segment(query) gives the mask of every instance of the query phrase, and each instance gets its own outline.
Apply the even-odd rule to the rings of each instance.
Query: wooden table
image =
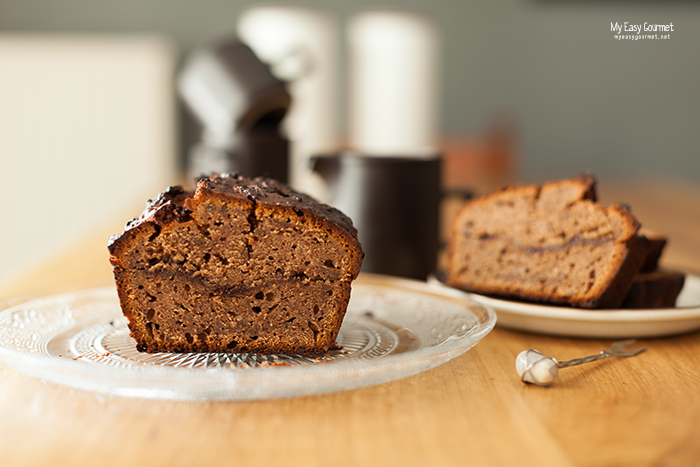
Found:
[[[568,369],[547,389],[523,384],[514,371],[514,358],[522,349],[535,348],[564,359],[593,354],[608,346],[610,341],[540,336],[497,328],[471,351],[432,370],[405,379],[377,386],[314,397],[250,402],[204,403],[168,402],[100,395],[47,383],[0,365],[0,466],[25,465],[77,466],[147,465],[151,466],[234,465],[358,465],[605,466],[698,465],[700,461],[700,334],[641,340],[649,349],[637,357],[625,360],[615,359]],[[700,187],[668,182],[613,183],[601,181],[602,201],[625,200],[644,225],[667,233],[671,239],[663,263],[700,272]],[[111,272],[106,260],[106,235],[97,235],[36,271],[0,289],[0,298],[25,297],[111,284]]]

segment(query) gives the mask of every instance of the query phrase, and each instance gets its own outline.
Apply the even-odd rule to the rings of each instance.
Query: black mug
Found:
[[[365,254],[361,271],[415,278],[424,280],[435,271],[439,244],[439,207],[441,195],[441,157],[436,154],[425,157],[383,157],[367,156],[351,152],[311,157],[312,168],[326,180],[330,188],[331,204],[349,216],[358,230],[359,238]]]

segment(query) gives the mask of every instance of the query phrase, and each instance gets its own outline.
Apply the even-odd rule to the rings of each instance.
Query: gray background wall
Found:
[[[587,168],[599,175],[616,177],[660,175],[700,182],[700,2],[626,1],[457,0],[358,2],[308,1],[304,4],[324,6],[337,13],[341,21],[361,6],[401,6],[431,12],[443,26],[444,38],[442,106],[442,130],[451,134],[477,134],[494,114],[505,111],[513,116],[518,126],[523,178],[566,177]],[[0,0],[0,31],[45,32],[75,31],[80,32],[162,32],[174,38],[183,52],[207,40],[232,32],[238,11],[251,2],[224,0]],[[610,22],[675,24],[670,40],[615,41]]]

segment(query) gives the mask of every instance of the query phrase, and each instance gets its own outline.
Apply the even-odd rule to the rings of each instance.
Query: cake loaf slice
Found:
[[[173,186],[152,201],[140,217],[128,223],[124,232],[110,239],[109,250],[121,306],[139,351],[284,353],[289,354],[323,354],[333,347],[350,298],[351,282],[359,274],[363,253],[351,220],[334,208],[324,205],[273,180],[265,178],[250,179],[236,175],[222,174],[199,180],[194,194]]]
[[[652,272],[658,269],[658,264],[668,240],[665,236],[657,232],[642,227],[639,232],[639,234],[644,240],[648,244],[647,253],[640,269],[640,273]]]
[[[639,309],[668,308],[674,308],[677,298],[683,288],[685,281],[685,274],[680,272],[662,269],[657,269],[651,272],[640,273],[636,275],[630,288],[620,308]]]
[[[633,282],[620,308],[648,309],[657,308],[673,308],[685,282],[685,273],[659,268],[659,261],[668,240],[664,235],[646,228],[641,228],[638,234],[641,240],[648,245],[647,252],[638,274],[635,275]]]
[[[646,247],[637,236],[639,225],[626,207],[616,204],[604,207],[596,203],[595,183],[592,177],[583,175],[577,178],[537,185],[509,187],[477,198],[465,204],[455,217],[448,246],[446,261],[446,281],[449,285],[475,292],[509,298],[587,308],[616,308],[621,304],[646,255]]]

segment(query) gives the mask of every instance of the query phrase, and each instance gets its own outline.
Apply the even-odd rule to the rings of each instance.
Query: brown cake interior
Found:
[[[122,307],[140,351],[204,351],[319,354],[332,349],[350,297],[350,284],[359,272],[362,253],[350,220],[337,211],[312,200],[270,180],[252,181],[238,177],[213,178],[201,181],[194,195],[175,189],[156,200],[138,220],[109,246]]]

